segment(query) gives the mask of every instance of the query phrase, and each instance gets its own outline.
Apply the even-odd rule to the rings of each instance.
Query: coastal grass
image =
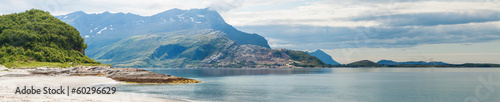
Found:
[[[5,67],[14,69],[17,68],[31,68],[44,67],[61,68],[66,68],[74,66],[112,66],[108,64],[101,64],[83,63],[70,63],[52,62],[48,62],[30,61],[16,61],[12,62],[9,62],[1,64],[5,66]]]

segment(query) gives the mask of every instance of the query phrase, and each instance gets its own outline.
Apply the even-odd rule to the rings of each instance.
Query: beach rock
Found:
[[[114,80],[131,83],[157,83],[161,84],[178,83],[198,83],[202,82],[197,80],[162,74],[153,72],[141,69],[135,68],[114,68],[107,66],[77,66],[79,67],[65,68],[38,68],[30,71],[31,75],[58,75],[81,76],[102,76],[110,78]]]
[[[0,70],[3,71],[8,71],[8,70],[5,66],[1,65],[0,66]]]
[[[109,76],[108,77],[118,81],[130,82],[135,83],[197,83],[202,82],[196,80],[185,78],[168,75],[156,73],[144,70],[137,70],[139,71],[123,72],[119,72]]]

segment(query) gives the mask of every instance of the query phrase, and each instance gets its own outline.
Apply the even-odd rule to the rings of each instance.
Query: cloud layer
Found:
[[[214,10],[220,12],[224,12],[232,10],[242,6],[243,4],[243,0],[215,0],[217,1],[213,1],[209,6],[209,9],[212,10]]]
[[[494,0],[379,0],[125,0],[41,0],[9,0],[0,2],[0,14],[6,14],[24,11],[33,8],[42,9],[50,12],[55,16],[77,11],[84,11],[88,13],[100,13],[106,11],[113,13],[117,12],[132,13],[144,16],[152,15],[173,8],[187,9],[196,8],[209,8],[220,12],[227,22],[246,32],[257,33],[267,38],[271,46],[277,48],[288,48],[302,50],[354,48],[393,48],[410,47],[418,45],[452,43],[472,43],[498,41],[500,37],[500,0]]]
[[[500,39],[500,2],[491,0],[487,1],[479,1],[463,0],[455,1],[443,0],[439,1],[413,0],[388,1],[354,0],[327,0],[325,1],[319,1],[309,2],[305,5],[293,9],[277,10],[272,10],[260,12],[237,12],[224,14],[230,23],[243,31],[260,34],[268,38],[271,47],[278,48],[288,48],[300,50],[331,49],[358,48],[392,48],[411,47],[419,45],[432,44],[463,43],[473,43],[497,41]]]

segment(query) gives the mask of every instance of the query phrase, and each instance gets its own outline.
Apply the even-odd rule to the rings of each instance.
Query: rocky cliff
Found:
[[[150,67],[163,68],[167,67],[176,68],[205,68],[210,67],[243,68],[247,67],[264,68],[284,68],[307,67],[323,67],[325,64],[315,57],[311,56],[304,52],[282,49],[272,49],[260,46],[248,44],[240,44],[230,39],[227,34],[218,30],[206,29],[204,30],[188,30],[145,35],[135,36],[125,39],[113,44],[101,48],[99,53],[96,53],[96,60],[119,67]]]

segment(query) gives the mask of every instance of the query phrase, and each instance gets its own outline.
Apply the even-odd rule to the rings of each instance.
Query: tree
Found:
[[[67,62],[90,63],[100,63],[89,58],[81,53],[80,52],[85,50],[87,46],[84,42],[84,40],[76,29],[52,16],[47,12],[42,11],[40,10],[32,9],[24,12],[5,15],[0,16],[0,58],[0,64],[15,61],[26,61],[31,58],[37,61],[48,62]]]

